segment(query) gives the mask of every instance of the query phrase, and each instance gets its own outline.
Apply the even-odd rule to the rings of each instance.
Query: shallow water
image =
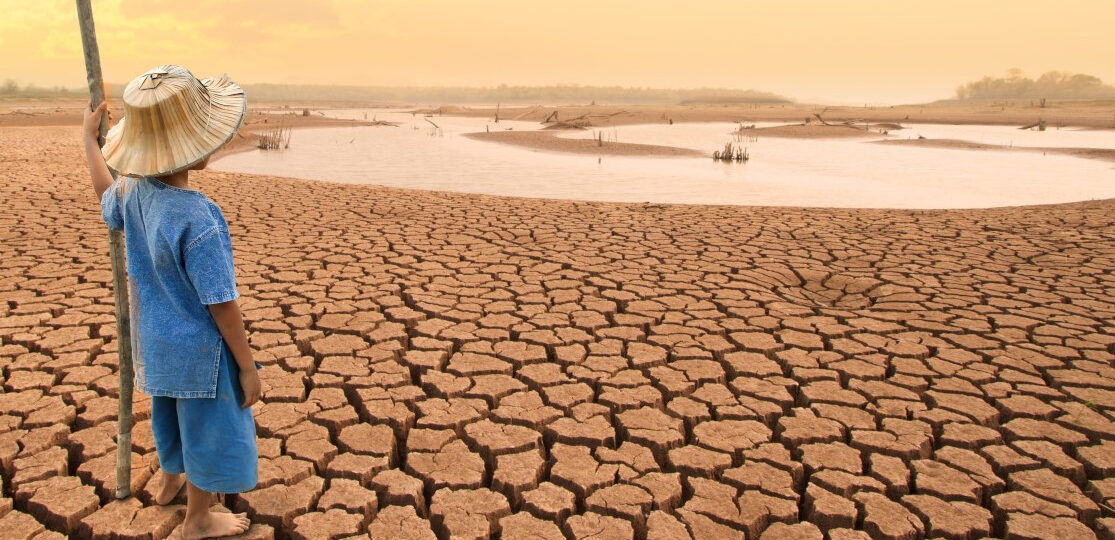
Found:
[[[629,202],[841,207],[928,208],[971,208],[1055,203],[1115,197],[1115,165],[1108,162],[1028,151],[982,151],[870,144],[884,136],[876,134],[860,139],[795,139],[768,137],[743,138],[752,159],[744,164],[717,163],[708,158],[613,157],[545,152],[461,137],[462,133],[501,129],[536,130],[538,123],[503,120],[497,125],[484,118],[433,117],[437,130],[420,116],[377,110],[373,111],[334,111],[330,116],[387,120],[402,122],[401,127],[351,127],[304,129],[294,132],[289,150],[267,152],[256,150],[224,157],[210,166],[219,170],[410,188],[533,197]],[[1003,126],[918,125],[895,133],[888,138],[950,138],[1016,146],[1115,147],[1115,132],[1061,129],[1034,133]],[[602,128],[605,140],[679,146],[710,152],[732,139],[730,123],[679,123]],[[563,137],[592,137],[592,131],[562,132]]]
[[[987,144],[1018,147],[1097,148],[1115,148],[1115,130],[1099,130],[1093,129],[1048,127],[1046,131],[1024,130],[1009,126],[920,124],[913,124],[907,129],[890,132],[893,138],[916,138],[920,135],[933,139],[957,139]]]

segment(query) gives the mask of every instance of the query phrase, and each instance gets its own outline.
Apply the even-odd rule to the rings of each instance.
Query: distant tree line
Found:
[[[1047,72],[1035,79],[1027,78],[1020,69],[1008,70],[1006,77],[985,77],[977,81],[972,81],[957,88],[956,97],[963,100],[1000,99],[1020,98],[1018,99],[1084,100],[1115,99],[1115,86],[1104,84],[1100,78],[1091,75],[1054,71]]]
[[[416,87],[247,84],[245,90],[251,99],[266,101],[322,101],[424,103],[430,104],[451,103],[539,103],[556,104],[575,103],[579,104],[602,103],[673,104],[699,100],[763,103],[789,103],[787,99],[772,93],[753,90],[727,89],[662,89],[656,88],[584,86],[576,85],[468,87]]]
[[[75,97],[83,95],[81,91],[68,89],[62,86],[46,87],[40,87],[33,84],[29,84],[21,87],[18,82],[12,79],[6,79],[0,86],[0,96],[25,97]]]
[[[567,85],[535,86],[456,87],[331,86],[310,85],[249,84],[244,87],[250,99],[268,101],[300,101],[398,102],[435,104],[446,103],[539,103],[556,104],[575,103],[579,104],[600,103],[674,104],[695,100],[728,100],[734,102],[772,103],[789,103],[786,99],[773,93],[751,90],[729,89],[672,89]]]
[[[536,86],[512,86],[504,84],[492,87],[465,87],[461,86],[439,87],[363,86],[302,85],[260,83],[243,85],[251,101],[311,101],[443,104],[448,103],[478,103],[587,104],[591,103],[670,104],[791,103],[788,99],[773,93],[754,90],[715,88],[683,89],[671,89],[636,87],[564,85]],[[30,84],[21,87],[15,80],[7,79],[0,87],[0,96],[39,97],[80,97],[85,95],[85,90],[73,90],[58,86],[50,88],[40,87]],[[124,84],[109,84],[107,89],[110,96],[121,96]]]

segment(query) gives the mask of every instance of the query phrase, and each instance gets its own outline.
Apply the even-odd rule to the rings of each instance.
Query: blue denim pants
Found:
[[[198,488],[210,493],[239,493],[253,489],[258,481],[258,452],[256,442],[256,430],[252,410],[240,408],[244,398],[239,379],[239,368],[223,340],[215,398],[177,398],[152,395],[152,426],[160,467],[167,473],[185,473],[188,480]]]

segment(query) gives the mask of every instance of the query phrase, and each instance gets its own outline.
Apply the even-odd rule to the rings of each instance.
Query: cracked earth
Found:
[[[601,204],[412,191],[202,172],[192,183],[220,204],[231,224],[242,303],[265,388],[257,407],[261,481],[256,489],[223,502],[253,519],[248,538],[565,539],[727,539],[1112,538],[1115,520],[1115,201],[975,211],[898,211]],[[116,344],[105,229],[86,179],[74,128],[36,127],[0,131],[0,189],[6,210],[0,216],[0,463],[3,479],[0,524],[6,538],[159,538],[175,534],[183,506],[151,506],[157,466],[149,423],[149,400],[137,394],[131,500],[113,501],[117,395]]]

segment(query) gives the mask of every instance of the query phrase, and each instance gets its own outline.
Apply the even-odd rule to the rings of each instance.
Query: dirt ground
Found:
[[[1115,200],[1051,206],[967,211],[892,211],[583,203],[391,189],[201,171],[192,182],[221,206],[230,223],[243,307],[264,382],[263,401],[255,407],[261,456],[259,488],[224,502],[257,523],[246,537],[337,538],[795,538],[1111,538],[1115,516]],[[149,426],[149,401],[137,396],[132,499],[113,502],[117,394],[116,345],[105,230],[84,169],[75,126],[0,128],[0,195],[7,209],[0,216],[0,460],[3,482],[0,527],[11,538],[166,537],[181,520],[182,506],[150,506],[157,461]]]

